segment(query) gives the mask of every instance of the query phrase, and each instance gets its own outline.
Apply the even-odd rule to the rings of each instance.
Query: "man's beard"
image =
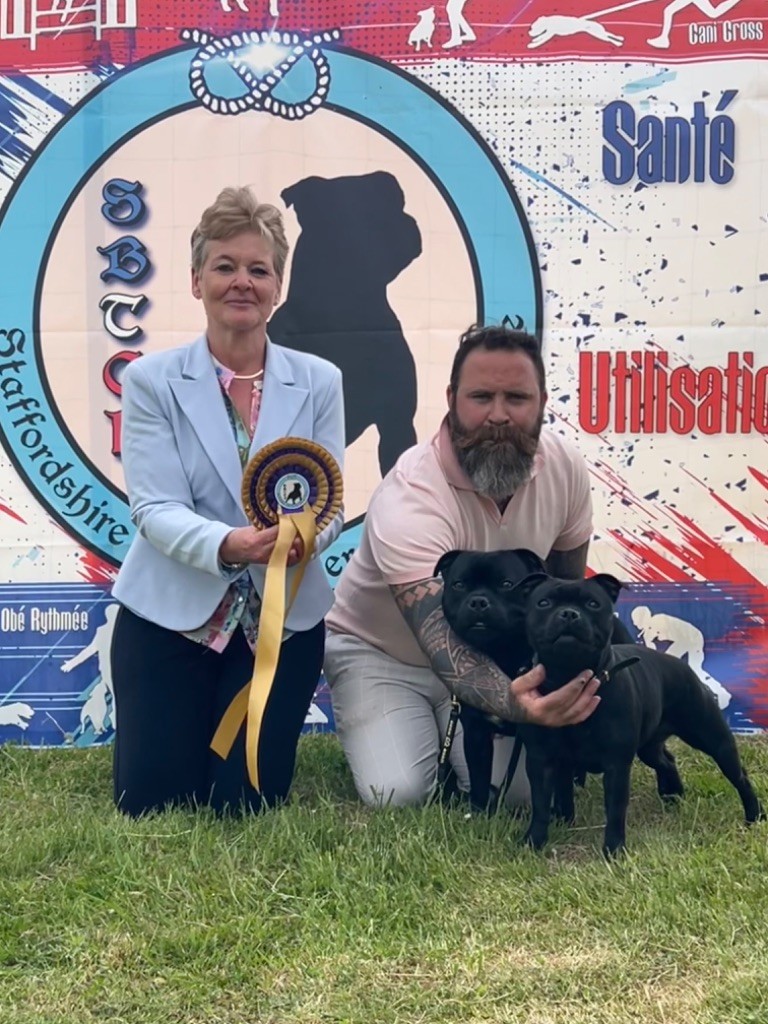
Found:
[[[509,498],[530,479],[543,421],[543,410],[530,432],[512,424],[493,426],[487,425],[470,431],[462,425],[452,404],[449,410],[448,420],[452,445],[459,464],[478,492],[498,501]]]

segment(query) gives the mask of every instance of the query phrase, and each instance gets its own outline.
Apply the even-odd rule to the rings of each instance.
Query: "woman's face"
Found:
[[[240,333],[249,332],[265,334],[267,322],[279,300],[281,283],[275,272],[272,245],[256,232],[248,231],[224,240],[209,242],[206,247],[204,263],[200,271],[192,270],[192,294],[203,302],[210,328]]]

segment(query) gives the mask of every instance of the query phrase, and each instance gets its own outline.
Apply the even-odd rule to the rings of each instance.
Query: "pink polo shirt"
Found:
[[[477,493],[456,460],[445,420],[437,436],[404,452],[370,499],[360,545],[345,569],[335,591],[335,604],[325,620],[332,632],[352,634],[406,664],[424,666],[429,663],[394,601],[389,586],[412,583],[432,576],[440,556],[454,548],[487,551],[525,547],[546,558],[552,550],[572,550],[589,540],[593,528],[589,477],[584,458],[572,443],[545,427],[542,431],[531,479],[513,496],[502,515],[494,501]]]

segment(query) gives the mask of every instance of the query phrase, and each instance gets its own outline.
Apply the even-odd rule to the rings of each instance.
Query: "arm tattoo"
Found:
[[[567,551],[552,550],[546,560],[545,564],[548,573],[553,576],[566,579],[583,579],[585,575],[589,545],[588,541],[574,549]]]
[[[451,692],[462,701],[503,719],[520,722],[526,720],[526,715],[510,691],[510,680],[491,659],[463,643],[451,629],[443,614],[442,605],[442,581],[435,578],[404,585],[390,587],[400,610],[430,662],[431,668]]]

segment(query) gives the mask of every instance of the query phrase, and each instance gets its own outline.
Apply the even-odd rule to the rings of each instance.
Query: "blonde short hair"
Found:
[[[227,187],[220,192],[214,203],[205,210],[191,237],[191,264],[194,271],[199,274],[205,261],[206,247],[209,242],[227,239],[248,231],[257,233],[271,245],[276,276],[282,281],[289,249],[281,213],[274,205],[259,202],[249,187]]]

